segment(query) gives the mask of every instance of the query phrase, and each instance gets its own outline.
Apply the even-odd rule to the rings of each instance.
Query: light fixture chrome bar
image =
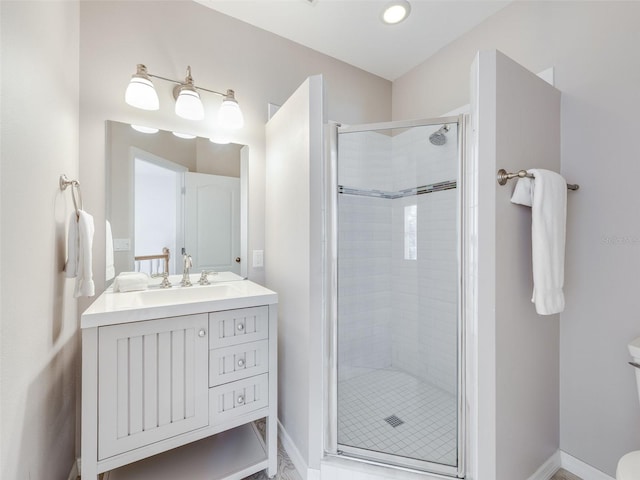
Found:
[[[437,192],[456,188],[457,184],[456,180],[451,180],[402,190],[395,192],[388,192],[374,189],[372,190],[360,189],[347,187],[340,185],[338,187],[338,193],[341,194],[353,195],[389,199],[394,199]]]
[[[153,74],[147,72],[147,75],[150,77],[156,78],[180,85],[184,85],[186,83],[183,81],[175,80],[165,77]],[[226,95],[227,94],[223,93],[198,86],[194,84],[193,87],[198,90],[207,91],[205,92],[213,93],[220,96],[225,97]]]

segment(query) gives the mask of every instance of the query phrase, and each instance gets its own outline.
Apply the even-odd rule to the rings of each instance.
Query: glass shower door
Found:
[[[337,134],[337,184],[335,222],[337,245],[337,298],[335,330],[335,437],[337,453],[369,461],[418,470],[457,475],[461,472],[461,398],[459,304],[460,267],[459,254],[460,222],[458,189],[460,165],[459,117],[422,122],[382,124],[377,126],[339,128]]]

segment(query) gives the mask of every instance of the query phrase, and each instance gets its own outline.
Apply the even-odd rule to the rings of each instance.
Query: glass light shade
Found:
[[[142,133],[149,134],[153,134],[158,133],[159,129],[151,127],[136,125],[131,125],[132,128],[137,131]]]
[[[381,17],[383,22],[387,24],[397,24],[406,19],[410,12],[411,8],[409,3],[405,0],[397,0],[387,5],[383,11]]]
[[[225,98],[220,107],[218,115],[218,120],[221,127],[228,129],[238,129],[244,127],[244,121],[242,113],[237,102],[233,99]]]
[[[182,87],[176,100],[175,109],[175,113],[181,117],[190,120],[202,120],[204,117],[204,109],[198,93],[194,90]]]
[[[146,110],[159,110],[159,99],[152,82],[148,79],[134,74],[125,92],[125,99],[126,103],[134,107]]]
[[[192,139],[196,138],[196,135],[185,133],[179,132],[175,132],[174,130],[173,135],[175,136],[182,139]]]

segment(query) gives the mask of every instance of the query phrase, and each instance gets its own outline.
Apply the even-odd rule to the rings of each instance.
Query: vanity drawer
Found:
[[[228,347],[215,349],[209,351],[209,386],[211,387],[253,376],[268,372],[268,339],[255,342],[245,343]]]
[[[226,347],[243,343],[256,341],[268,338],[268,306],[261,306],[255,307],[214,312],[209,314],[209,328],[210,332],[209,341],[210,348],[215,348]]]
[[[220,425],[234,418],[245,414],[268,406],[268,374],[264,374],[211,388],[209,391],[209,398],[210,406],[209,410],[210,418],[210,425]]]

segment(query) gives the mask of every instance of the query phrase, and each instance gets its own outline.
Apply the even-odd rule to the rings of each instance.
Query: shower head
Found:
[[[447,140],[446,134],[449,130],[449,125],[444,125],[439,129],[433,133],[429,136],[429,140],[433,145],[440,146],[445,144]]]

